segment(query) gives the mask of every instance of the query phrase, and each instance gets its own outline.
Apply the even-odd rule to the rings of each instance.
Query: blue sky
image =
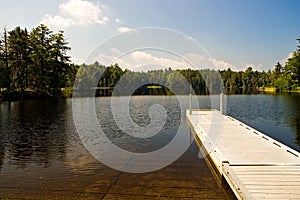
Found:
[[[26,27],[30,30],[39,24],[44,23],[49,26],[52,31],[63,30],[72,49],[70,53],[74,62],[79,63],[85,62],[92,51],[109,38],[119,33],[142,27],[161,27],[175,30],[190,36],[203,46],[209,54],[211,60],[221,69],[230,67],[236,70],[243,70],[249,66],[259,70],[271,70],[278,61],[284,63],[289,54],[298,48],[296,39],[300,37],[300,0],[253,0],[249,1],[235,0],[159,0],[144,1],[138,0],[45,0],[42,1],[34,0],[21,1],[17,0],[2,1],[0,9],[0,29],[5,27],[9,30],[17,26]],[[147,56],[148,60],[151,56],[151,62],[161,62],[153,52],[139,53],[134,56]],[[130,60],[124,63],[130,69]],[[113,47],[115,53],[119,50]],[[181,48],[177,44],[175,48]]]

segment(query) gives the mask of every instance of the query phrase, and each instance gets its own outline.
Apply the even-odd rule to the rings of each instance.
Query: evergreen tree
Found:
[[[78,68],[77,66],[69,64],[71,58],[66,54],[70,49],[65,39],[62,30],[55,34],[46,26],[42,24],[32,30],[32,32],[28,33],[26,28],[24,29],[18,27],[8,32],[4,29],[0,42],[0,87],[4,87],[10,90],[23,92],[25,89],[38,90],[52,94],[58,94],[61,88],[72,85]]]
[[[9,32],[8,41],[8,61],[10,68],[10,72],[12,83],[13,83],[11,88],[19,90],[24,91],[27,86],[28,88],[28,65],[30,61],[29,58],[29,37],[26,29],[22,30],[20,27],[16,27],[15,29]]]
[[[49,84],[50,82],[49,78],[49,74],[51,74],[51,44],[53,39],[52,35],[52,31],[47,27],[42,24],[37,27],[33,29],[30,35],[30,40],[32,51],[30,56],[32,61],[32,66],[35,79],[34,81],[33,79],[33,84],[37,90],[40,90],[45,91],[50,89],[45,87],[50,85]]]
[[[50,81],[49,86],[53,91],[55,93],[59,92],[59,89],[65,86],[67,82],[67,77],[66,75],[71,72],[70,67],[68,63],[70,62],[70,58],[71,57],[67,56],[67,51],[71,49],[71,48],[67,46],[68,44],[65,39],[63,33],[63,31],[59,31],[59,33],[51,35],[50,41],[51,39],[50,48],[51,48],[50,52],[52,69],[50,71],[49,69]]]
[[[4,28],[3,35],[4,36],[0,37],[0,87],[8,88],[7,89],[9,93],[10,90],[10,82],[11,84],[10,75],[10,71],[8,63],[8,47],[7,32],[6,28]]]
[[[289,58],[284,69],[284,73],[285,77],[289,84],[288,89],[291,90],[295,90],[298,86],[299,88],[300,80],[300,46],[297,46],[298,48],[293,54],[291,58]],[[300,39],[297,39],[299,43],[300,43]]]

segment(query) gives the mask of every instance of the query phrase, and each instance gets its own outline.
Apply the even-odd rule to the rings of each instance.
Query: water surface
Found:
[[[23,198],[40,199],[49,198],[68,199],[81,198],[92,199],[121,197],[126,198],[158,198],[163,196],[167,198],[205,196],[209,198],[224,199],[232,197],[227,187],[219,184],[214,178],[204,160],[198,158],[199,151],[194,142],[191,147],[181,158],[171,165],[155,172],[140,174],[130,174],[111,169],[95,160],[82,145],[73,122],[71,99],[41,99],[11,102],[0,102],[0,198]],[[296,95],[229,95],[227,99],[227,114],[232,116],[295,149],[300,151],[300,97]],[[172,140],[178,130],[181,113],[177,97],[149,96],[136,96],[131,98],[130,105],[130,113],[132,120],[141,126],[146,126],[150,123],[149,110],[152,105],[159,104],[163,106],[167,114],[166,125],[156,136],[145,139],[136,138],[126,135],[116,124],[113,119],[110,107],[111,97],[96,98],[96,109],[99,123],[112,142],[122,148],[131,151],[140,153],[153,151],[161,148]],[[198,96],[198,102],[201,108],[212,108],[209,96]],[[188,105],[188,96],[182,96],[183,101],[186,109]],[[190,130],[185,123],[185,134],[190,138]],[[217,102],[217,95],[213,100]]]

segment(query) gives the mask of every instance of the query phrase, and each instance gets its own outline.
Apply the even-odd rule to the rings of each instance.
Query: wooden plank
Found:
[[[266,172],[264,171],[271,172],[269,171],[278,172],[286,171],[291,172],[296,172],[300,173],[300,166],[291,166],[292,167],[294,168],[289,168],[290,166],[288,168],[283,166],[280,166],[280,165],[275,168],[271,166],[267,166],[263,167],[259,166],[246,166],[242,168],[243,167],[232,167],[233,169],[236,173],[243,172],[249,172],[250,169],[253,172]]]
[[[244,183],[245,188],[247,188],[249,190],[264,190],[273,191],[271,190],[276,191],[283,191],[296,193],[299,192],[300,188],[300,185],[290,185],[286,186],[276,185],[277,186],[271,185],[259,185],[255,184],[251,185],[245,185]]]
[[[255,185],[260,185],[264,186],[265,185],[274,186],[278,185],[281,186],[296,185],[300,185],[300,183],[299,179],[294,181],[286,180],[284,181],[276,179],[278,180],[271,180],[273,181],[264,179],[259,180],[257,179],[255,180],[241,180],[242,183],[246,185],[252,185],[257,184]]]
[[[224,177],[227,181],[231,188],[235,194],[237,198],[242,199],[252,199],[252,195],[248,190],[242,183],[240,180],[232,170],[229,164],[228,163],[224,163],[222,166],[223,171],[223,175]]]
[[[299,177],[295,176],[285,176],[287,175],[281,176],[283,175],[279,176],[277,175],[276,177],[268,175],[263,176],[263,175],[242,176],[240,174],[239,176],[243,182],[248,183],[246,182],[256,181],[261,178],[262,179],[266,180],[264,181],[277,182],[290,182],[288,181],[295,182],[300,182],[299,179]],[[281,181],[278,181],[279,180]]]
[[[300,195],[295,194],[279,193],[268,193],[268,191],[257,192],[253,191],[252,190],[253,196],[256,199],[271,199],[275,200],[278,199],[276,200],[292,199],[300,199]]]
[[[267,175],[262,175],[264,174],[258,175],[254,174],[250,176],[247,174],[243,174],[245,175],[238,175],[241,179],[245,180],[250,179],[254,179],[258,180],[258,179],[262,178],[266,179],[274,175],[269,174]],[[296,179],[299,180],[299,176],[296,176],[292,174],[289,175],[285,174],[284,175],[282,174],[280,175],[276,175],[277,178],[281,180],[289,179],[294,180]]]

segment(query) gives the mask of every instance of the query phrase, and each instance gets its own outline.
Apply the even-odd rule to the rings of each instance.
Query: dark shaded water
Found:
[[[120,187],[118,191],[122,191],[122,187],[132,188],[139,187],[156,188],[159,182],[152,183],[155,187],[151,187],[144,182],[149,180],[162,179],[168,174],[169,178],[165,180],[166,184],[170,180],[182,182],[187,175],[179,175],[186,171],[199,172],[199,179],[193,181],[196,183],[203,180],[208,183],[203,187],[189,186],[195,189],[203,191],[207,190],[207,194],[216,194],[215,198],[225,198],[222,186],[217,184],[203,160],[197,158],[198,150],[193,143],[188,152],[182,157],[183,161],[179,161],[164,169],[148,174],[144,181],[144,175],[131,175],[113,170],[100,163],[91,156],[82,145],[76,132],[73,120],[71,99],[44,99],[10,102],[0,102],[0,198],[22,198],[26,197],[39,199],[44,198],[88,198],[86,199],[108,197],[109,191],[114,191],[114,187]],[[299,151],[300,147],[300,96],[296,95],[232,95],[227,97],[227,113],[253,127],[289,146]],[[163,105],[168,115],[164,129],[156,136],[144,140],[126,136],[114,122],[110,112],[110,98],[97,98],[96,103],[99,122],[106,134],[113,143],[125,149],[136,152],[149,152],[160,148],[169,143],[177,132],[180,119],[180,108],[176,97],[148,96],[135,96],[130,103],[130,115],[135,122],[142,126],[146,126],[151,121],[148,115],[150,105],[159,104]],[[209,96],[199,96],[198,100],[201,107],[211,108]],[[176,186],[165,187],[166,197],[173,197],[168,193],[176,194],[169,188]],[[188,97],[181,97],[187,109]],[[124,194],[114,193],[110,195],[128,195],[124,189]],[[191,133],[186,125],[186,135]],[[180,163],[193,163],[186,166]],[[163,195],[154,192],[153,195]],[[147,194],[152,198],[151,194]]]

